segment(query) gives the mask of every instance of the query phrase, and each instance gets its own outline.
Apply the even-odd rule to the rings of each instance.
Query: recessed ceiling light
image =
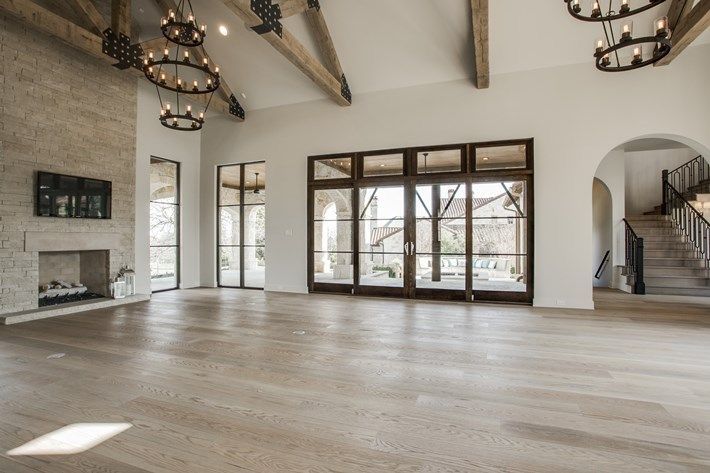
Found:
[[[228,35],[228,30],[226,26],[224,25],[220,25],[219,28],[218,28],[221,35],[226,36]]]

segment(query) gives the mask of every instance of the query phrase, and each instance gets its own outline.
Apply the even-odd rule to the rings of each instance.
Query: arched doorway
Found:
[[[600,243],[606,231],[605,216],[609,209],[605,201],[607,191],[611,201],[611,286],[624,291],[653,294],[710,296],[710,225],[706,222],[710,212],[710,165],[705,147],[690,139],[668,135],[642,136],[628,141],[611,150],[599,164],[595,174],[593,186],[593,271],[595,275],[601,260],[598,255]],[[607,286],[603,273],[599,280],[593,278],[594,287]],[[689,227],[700,230],[688,231]]]

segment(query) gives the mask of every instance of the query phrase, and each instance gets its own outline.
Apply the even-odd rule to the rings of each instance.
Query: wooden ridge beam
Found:
[[[121,33],[128,37],[131,37],[131,0],[111,0],[111,28],[118,38],[120,32]]]
[[[655,66],[663,66],[669,64],[702,33],[710,26],[710,0],[700,0],[685,17],[682,18],[674,31],[672,31],[672,47],[670,53],[653,65]]]
[[[78,15],[86,19],[93,27],[95,32],[101,35],[110,27],[109,23],[97,9],[91,0],[69,0],[69,4]]]
[[[280,7],[269,0],[262,2],[257,2],[261,7],[267,9],[258,13],[251,8],[252,1],[248,0],[221,0],[224,4],[249,26],[259,34],[281,54],[300,70],[341,106],[349,106],[351,102],[350,91],[346,82],[342,81],[342,77],[336,77],[315,58],[309,52],[292,34],[281,25],[277,11]]]
[[[489,49],[489,5],[488,0],[471,0],[474,52],[474,59],[475,69],[474,82],[476,87],[480,89],[489,88],[490,82]]]
[[[0,10],[46,34],[90,56],[103,61],[112,66],[116,64],[116,60],[103,53],[103,38],[38,5],[30,0],[0,0]],[[215,97],[210,106],[210,110],[214,110],[227,115],[235,120],[242,121],[244,120],[230,113],[230,105],[220,97]],[[185,98],[197,106],[205,107],[210,96],[206,95],[189,95]],[[134,68],[125,69],[132,77],[140,77],[147,80],[142,72]],[[174,84],[175,78],[166,74],[166,79]]]

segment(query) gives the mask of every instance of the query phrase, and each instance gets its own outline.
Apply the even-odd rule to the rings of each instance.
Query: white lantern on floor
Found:
[[[113,291],[112,291],[114,299],[121,299],[126,297],[126,282],[122,280],[118,280],[113,283],[112,287]],[[122,278],[117,278],[120,279]]]
[[[127,267],[123,267],[120,272],[120,276],[124,279],[126,288],[125,291],[126,296],[131,296],[136,294],[135,283],[135,271]]]

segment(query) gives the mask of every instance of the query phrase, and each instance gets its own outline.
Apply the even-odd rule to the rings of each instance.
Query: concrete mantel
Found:
[[[29,231],[25,233],[25,251],[79,251],[102,250],[114,250],[121,248],[121,236],[119,233],[95,232],[41,232]]]

